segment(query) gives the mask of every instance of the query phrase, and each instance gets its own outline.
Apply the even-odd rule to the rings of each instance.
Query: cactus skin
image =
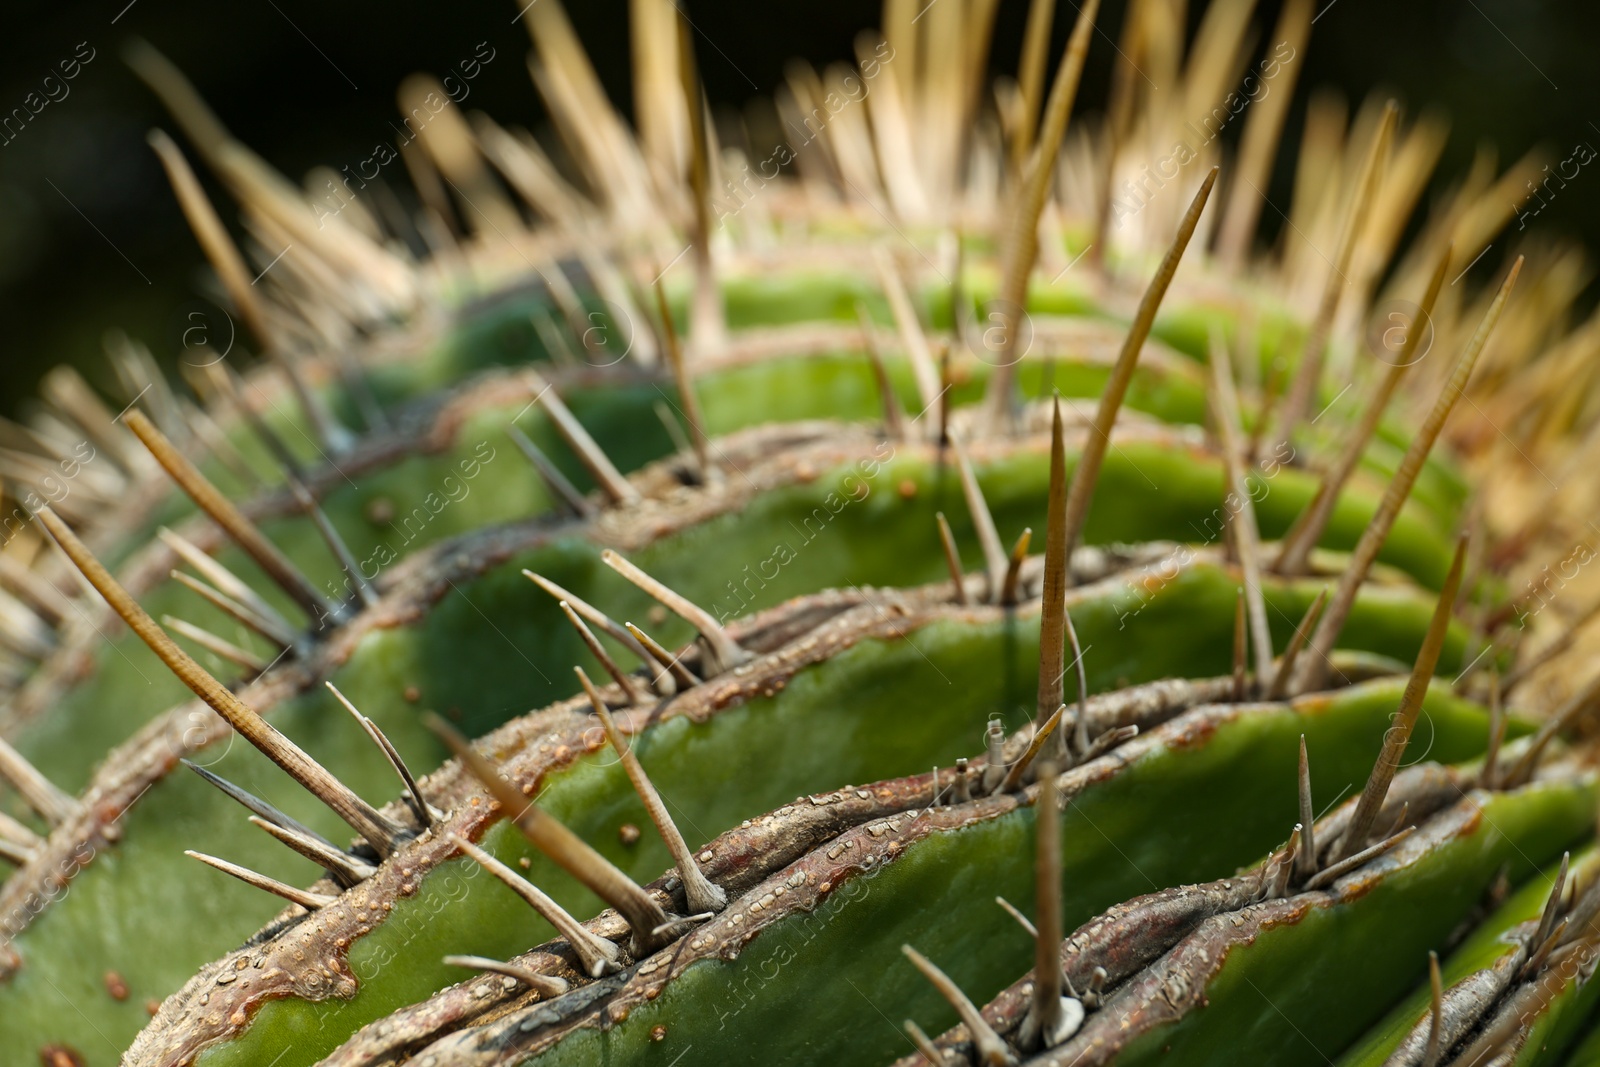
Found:
[[[1125,235],[1058,204],[1062,242],[1040,253],[1005,235],[1040,231],[1027,190],[1047,190],[1066,111],[1044,108],[1040,162],[1004,174],[993,144],[978,137],[945,161],[929,129],[966,129],[913,73],[899,87],[926,121],[900,129],[922,163],[913,182],[987,189],[985,223],[950,242],[955,216],[869,161],[898,220],[867,210],[845,125],[826,131],[845,208],[825,207],[813,174],[765,190],[783,226],[736,216],[720,231],[753,252],[733,257],[708,241],[703,129],[647,165],[664,143],[697,126],[698,90],[675,49],[650,44],[637,146],[599,97],[564,113],[583,193],[448,109],[437,127],[457,132],[470,161],[433,139],[423,147],[450,178],[496,208],[491,162],[526,200],[552,245],[510,258],[480,231],[458,249],[473,282],[418,264],[338,218],[284,266],[330,291],[319,342],[280,334],[301,292],[273,288],[258,341],[304,379],[288,388],[265,370],[243,382],[354,560],[384,559],[364,603],[288,485],[273,448],[214,381],[191,383],[219,430],[185,419],[179,392],[154,380],[142,407],[330,601],[331,622],[297,609],[138,446],[64,392],[50,394],[121,473],[118,492],[57,503],[116,576],[157,617],[169,612],[261,652],[265,644],[167,578],[181,562],[156,528],[170,525],[251,584],[296,630],[288,653],[262,672],[198,652],[203,665],[367,799],[396,796],[395,769],[320,682],[335,684],[420,772],[419,795],[375,816],[395,829],[352,845],[339,879],[292,859],[177,761],[202,762],[338,845],[350,829],[289,785],[88,596],[45,540],[7,546],[83,616],[4,669],[17,680],[0,733],[79,803],[35,814],[0,786],[0,1035],[10,1048],[133,1065],[672,1062],[888,1063],[908,1050],[899,1019],[937,1033],[955,1017],[899,950],[913,942],[990,1014],[1029,1064],[1072,1060],[1116,1011],[1135,1021],[1115,1061],[1317,1063],[1349,1046],[1473,923],[1502,931],[1537,892],[1535,870],[1594,831],[1596,788],[1584,754],[1546,759],[1530,784],[1483,781],[1475,768],[1503,720],[1489,668],[1514,672],[1531,659],[1504,641],[1515,600],[1514,564],[1567,517],[1555,499],[1538,522],[1483,462],[1495,417],[1546,424],[1522,441],[1543,461],[1580,429],[1573,400],[1513,387],[1433,454],[1401,459],[1479,317],[1477,307],[1436,310],[1437,358],[1412,373],[1416,410],[1380,420],[1316,540],[1310,574],[1271,565],[1358,419],[1318,380],[1267,380],[1355,359],[1333,309],[1314,310],[1315,270],[1282,258],[1247,283],[1189,241],[1167,200],[1139,212]],[[1049,909],[1041,880],[1066,894],[1056,933],[1220,877],[1216,915],[1163,948],[1188,998],[1147,996],[1154,973],[1133,967],[1087,1005],[1078,1043],[1028,1037],[1031,941],[992,903],[997,892],[1029,915]],[[1389,794],[1428,797],[1414,838],[1345,877],[1259,902],[1299,799],[1292,767],[1308,744],[1315,812],[1358,787],[1406,701],[1398,675],[1437,654],[1417,695],[1426,726]],[[536,570],[613,617],[641,623],[700,680],[648,695],[659,665],[597,692],[701,860],[675,860],[567,670],[591,655],[552,600],[521,575]],[[691,862],[728,898],[667,935],[629,920],[516,830],[506,797],[421,722],[442,711],[540,812],[560,819],[662,910],[693,913],[680,862]],[[1556,968],[1590,948],[1588,930],[1566,927],[1551,964],[1486,1009],[1496,1054],[1543,1063],[1592,1044],[1586,972]],[[225,131],[147,48],[130,56],[255,226],[303,226],[293,191]],[[600,977],[575,967],[575,948],[445,837],[447,829],[520,870],[615,948],[622,970]],[[1332,676],[1312,691],[1268,692],[1275,654],[1321,592],[1354,576],[1326,655]],[[1488,765],[1516,779],[1593,693],[1522,700]],[[555,0],[527,16],[556,113],[587,69]],[[1048,711],[1048,589],[1065,572],[1071,644],[1058,736],[1024,755]],[[1512,302],[1479,379],[1509,380],[1508,348],[1570,357]],[[717,618],[701,635],[603,563],[613,550]],[[911,33],[892,3],[885,22],[899,48],[982,48],[983,33],[952,36],[951,4]],[[1362,313],[1395,237],[1346,224]],[[1451,621],[1453,533],[1497,518]],[[197,848],[289,882],[281,902],[180,854]],[[693,254],[654,295],[646,250],[676,239],[684,205]],[[620,474],[583,464],[557,427],[548,385]],[[1242,426],[1206,365],[1220,340],[1241,364]],[[1395,172],[1357,218],[1404,218],[1412,179]],[[1023,302],[1031,349],[987,348],[1012,296]],[[535,476],[506,432],[513,424],[587,497]],[[1035,808],[1050,782],[1065,796],[1058,871]],[[471,977],[443,958],[467,953],[513,961],[509,975]],[[985,721],[1003,722],[1014,780],[983,755]],[[893,113],[872,104],[878,161],[895,153]],[[1352,138],[1330,183],[1353,182],[1368,147]],[[1273,426],[1274,395],[1311,402],[1300,423]],[[933,515],[948,516],[961,572],[951,582]],[[1526,885],[1498,912],[1480,907],[1496,878]],[[1064,440],[1043,432],[1054,391],[1070,405]],[[1457,225],[1457,265],[1493,236]],[[1393,1021],[1350,1062],[1384,1062]],[[634,19],[676,18],[660,0],[634,0]],[[1574,867],[1573,901],[1595,884],[1590,858]],[[1350,564],[1374,528],[1379,567]],[[1418,267],[1397,269],[1394,292],[1412,296]],[[1043,564],[1008,541],[1028,526]],[[1087,694],[1076,739],[1074,659]],[[936,1039],[969,1062],[971,1034]],[[119,351],[119,374],[139,373],[138,352]]]

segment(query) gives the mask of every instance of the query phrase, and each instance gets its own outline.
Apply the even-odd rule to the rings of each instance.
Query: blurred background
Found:
[[[170,362],[197,307],[202,260],[145,137],[151,126],[171,124],[121,60],[121,48],[133,36],[147,39],[181,66],[233,132],[296,181],[314,164],[353,165],[394,136],[395,89],[405,74],[424,69],[443,77],[489,54],[462,104],[537,130],[545,121],[524,62],[530,43],[512,0],[456,0],[440,3],[303,0],[113,0],[89,4],[12,0],[0,53],[0,115],[55,94],[30,122],[0,129],[0,414],[13,415],[51,364],[71,361],[100,384],[110,381],[100,341],[107,328],[122,328]],[[1317,0],[1317,16],[1284,140],[1291,147],[1298,137],[1309,86],[1338,87],[1354,104],[1376,87],[1394,93],[1412,114],[1427,104],[1439,107],[1451,120],[1450,139],[1433,181],[1436,192],[1460,174],[1484,141],[1497,146],[1501,166],[1541,144],[1554,164],[1582,145],[1600,148],[1600,5],[1584,0]],[[791,55],[819,64],[850,58],[855,34],[879,21],[879,7],[868,0],[684,0],[706,89],[715,106],[737,112],[771,96]],[[627,0],[567,0],[567,8],[615,102],[629,110]],[[1600,168],[1584,168],[1527,228],[1569,234],[1600,251]],[[1102,107],[1125,2],[1105,0],[1078,101],[1079,112]],[[1014,74],[1027,8],[1026,0],[1002,0],[991,69]],[[1062,0],[1054,23],[1058,56],[1078,5]],[[1281,4],[1263,1],[1257,13],[1260,40],[1267,36]],[[1280,165],[1270,197],[1288,203],[1290,168]],[[80,63],[75,79],[44,84],[63,61]],[[1511,242],[1499,241],[1484,268]]]

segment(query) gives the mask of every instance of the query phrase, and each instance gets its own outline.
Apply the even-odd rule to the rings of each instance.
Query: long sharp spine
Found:
[[[1146,289],[1106,386],[1101,395],[1093,422],[1085,438],[1083,450],[1069,486],[1064,519],[1064,566],[1070,575],[1071,555],[1085,525],[1099,472],[1110,444],[1116,418],[1131,381],[1138,359],[1166,292],[1175,274],[1216,181],[1218,171],[1214,167],[1204,179],[1181,221],[1173,242]]]
[[[51,825],[57,825],[73,817],[79,810],[78,802],[51,782],[4,739],[0,737],[0,778],[10,783],[32,809]]]
[[[507,432],[513,442],[528,460],[555,498],[562,503],[581,519],[592,519],[598,509],[581,493],[572,484],[547,456],[519,427],[511,425]]]
[[[344,614],[339,607],[326,601],[309,580],[260,530],[199,471],[143,413],[135,409],[127,412],[124,421],[182,490],[226,532],[284,591],[304,611],[317,627],[330,618],[336,621]]]
[[[909,945],[902,945],[902,951],[911,962],[951,1005],[971,1035],[980,1062],[988,1067],[1012,1067],[1019,1062],[1003,1039],[983,1017],[977,1007],[941,969]]]
[[[606,495],[617,505],[630,505],[638,503],[641,498],[638,492],[612,463],[598,444],[567,407],[554,388],[529,372],[531,389],[535,395],[535,401],[543,406],[552,423]]]
[[[592,655],[599,660],[604,668],[622,690],[630,704],[639,704],[641,699],[631,677],[624,673],[567,600],[562,600],[558,604],[564,615],[577,632]]]
[[[565,938],[579,959],[585,973],[594,979],[618,969],[621,954],[615,944],[595,934],[530,881],[486,851],[456,834],[450,834],[450,839],[460,850],[518,894]]]
[[[400,830],[226,688],[181,650],[89,551],[68,526],[47,507],[36,514],[56,542],[135,634],[154,652],[178,678],[228,722],[230,726],[372,843],[385,856],[397,846]]]
[[[429,723],[467,769],[500,805],[504,816],[512,821],[534,845],[623,916],[631,928],[637,956],[647,954],[662,946],[663,940],[653,932],[669,923],[669,917],[653,897],[549,813],[542,810],[503,778],[493,764],[473,748],[467,740],[436,715],[430,717]]]
[[[1418,718],[1448,631],[1465,559],[1466,538],[1459,541],[1452,565],[1392,725],[1384,734],[1381,750],[1344,834],[1330,853],[1330,860],[1335,863],[1359,853],[1365,847]]]
[[[567,992],[570,987],[567,981],[555,976],[542,975],[528,968],[484,957],[472,955],[448,955],[441,960],[447,965],[497,974],[513,979],[527,986],[543,999],[555,997]]]
[[[607,548],[601,552],[602,561],[696,629],[701,636],[713,662],[708,665],[711,674],[718,674],[749,661],[752,657],[731,638],[716,619],[708,612],[649,575],[615,551]]]
[[[299,905],[309,911],[314,911],[331,904],[338,900],[335,896],[303,890],[210,855],[187,849],[185,854],[247,884]]]
[[[325,687],[349,713],[383,754],[400,779],[407,792],[407,801],[422,828],[429,829],[436,823],[435,814],[428,804],[416,779],[388,737],[374,721],[360,712],[331,681],[324,681]]]
[[[1462,394],[1478,357],[1493,330],[1519,274],[1523,260],[1520,256],[1513,264],[1481,322],[1447,378],[1431,410],[1409,446],[1372,519],[1364,531],[1309,642],[1306,655],[1301,655],[1288,691],[1294,695],[1322,687],[1329,674],[1328,654],[1343,628],[1357,594],[1390,531],[1448,415]]]
[[[599,693],[581,668],[574,668],[608,739],[676,864],[690,913],[719,912],[727,905],[727,894],[703,874],[656,788],[650,780],[632,749],[621,733]]]

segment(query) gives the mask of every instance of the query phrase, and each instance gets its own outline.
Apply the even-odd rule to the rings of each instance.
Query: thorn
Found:
[[[159,538],[185,563],[195,570],[221,593],[244,607],[255,621],[240,620],[283,648],[295,644],[295,632],[288,622],[263,598],[228,568],[185,538],[163,526],[157,532]]]
[[[0,555],[0,584],[16,593],[20,599],[26,601],[47,624],[57,628],[67,618],[72,609],[72,602],[68,593],[56,587],[54,583],[9,555]]]
[[[1091,746],[1088,734],[1087,707],[1087,679],[1083,653],[1069,612],[1063,610],[1062,619],[1067,640],[1073,654],[1073,665],[1078,685],[1078,698],[1072,742],[1072,753],[1081,761]]]
[[[1015,1067],[1017,1060],[1001,1038],[982,1016],[978,1008],[942,970],[908,944],[901,947],[903,953],[955,1010],[972,1038],[979,1063],[991,1067]]]
[[[1450,262],[1451,248],[1447,243],[1424,293],[1417,318],[1406,331],[1401,350],[1363,412],[1362,418],[1326,472],[1313,498],[1285,536],[1272,570],[1280,575],[1298,575],[1306,572],[1310,555],[1324,532],[1344,487],[1358,465],[1406,370],[1415,362],[1415,351],[1431,323],[1431,314]]]
[[[929,341],[911,301],[892,255],[881,246],[874,250],[874,258],[882,288],[896,324],[923,410],[933,406],[941,396],[940,382]]]
[[[991,418],[1002,426],[1014,423],[1016,399],[1016,365],[1021,359],[1011,353],[1021,326],[1017,316],[1026,312],[1028,282],[1037,261],[1039,221],[1047,200],[1087,53],[1099,5],[1098,0],[1088,0],[1080,8],[1051,87],[1037,141],[1003,245],[1003,272],[995,305],[1004,320],[996,369],[987,388]],[[1107,384],[1108,396],[1115,386]]]
[[[287,480],[291,491],[304,514],[310,518],[340,567],[350,579],[363,606],[372,608],[379,599],[369,580],[362,572],[359,564],[344,540],[314,497],[299,479],[290,474]]]
[[[1319,889],[1330,884],[1347,873],[1384,854],[1411,835],[1415,830],[1414,825],[1405,828],[1385,839],[1323,869],[1305,883],[1305,890]]]
[[[748,662],[753,657],[736,643],[708,612],[652,577],[612,549],[603,549],[600,558],[614,570],[696,629],[707,647],[706,667],[711,675],[719,674]]]
[[[1063,975],[1060,963],[1060,944],[1064,935],[1062,931],[1060,814],[1056,763],[1047,759],[1040,764],[1035,808],[1036,840],[1035,886],[1037,933],[1035,939],[1034,979],[1031,1006],[1023,1023],[1024,1045],[1031,1046],[1038,1040],[1047,1048],[1060,1043],[1059,1036],[1065,1019],[1062,1005]]]
[[[652,406],[658,418],[673,444],[673,456],[683,456],[686,464],[694,462],[695,450],[679,422],[665,401],[655,400]],[[688,471],[690,475],[699,479],[703,485],[705,480],[704,471]]]
[[[1410,801],[1404,800],[1396,817],[1385,831],[1377,836],[1381,839],[1391,837],[1407,824]]]
[[[394,851],[401,831],[252,709],[236,697],[175,644],[50,508],[44,507],[36,515],[70,559],[123,620],[186,686],[217,712],[237,732],[348,823],[384,856]]]
[[[1526,979],[1537,974],[1556,947],[1563,939],[1570,924],[1570,916],[1561,919],[1547,937],[1541,941],[1521,970],[1520,976]]]
[[[968,599],[964,586],[964,575],[953,535],[944,513],[936,511],[936,520],[947,566],[950,572],[953,585],[955,603],[960,606],[968,606]]]
[[[314,911],[333,903],[337,900],[336,896],[303,890],[210,855],[186,849],[184,854],[256,888],[264,890],[300,906],[309,911]]]
[[[325,687],[352,716],[383,754],[396,772],[407,792],[408,805],[416,816],[419,826],[425,830],[435,826],[436,819],[414,776],[392,743],[374,721],[360,712],[331,681],[324,681]]]
[[[1272,886],[1274,900],[1286,896],[1288,886],[1295,867],[1295,861],[1303,841],[1303,825],[1296,824],[1284,849],[1283,860]]]
[[[298,643],[293,635],[277,631],[273,624],[257,616],[245,606],[221,593],[205,583],[181,571],[171,570],[168,577],[198,594],[205,600],[237,621],[283,648],[293,648]],[[290,639],[286,642],[280,639],[285,637]]]
[[[1337,861],[1353,855],[1365,846],[1407,746],[1427,693],[1448,629],[1463,570],[1467,538],[1463,535],[1458,541],[1452,565],[1399,707],[1384,734],[1379,755],[1345,832],[1330,854],[1330,859]]]
[[[0,845],[9,844],[13,847],[30,854],[47,843],[45,838],[36,833],[32,829],[3,812],[0,812]]]
[[[345,613],[343,607],[328,603],[307,578],[260,530],[199,471],[141,411],[134,409],[125,414],[123,421],[140,439],[167,473],[203,512],[219,525],[307,615],[318,629],[328,620],[341,621]]]
[[[1118,726],[1104,732],[1094,739],[1084,751],[1079,763],[1087,763],[1093,759],[1097,759],[1126,741],[1130,741],[1139,736],[1139,727],[1130,722],[1127,726]]]
[[[244,259],[180,149],[164,131],[155,128],[147,135],[147,141],[160,159],[187,221],[211,266],[222,283],[230,301],[250,332],[263,349],[275,348],[275,339],[256,289],[250,283],[251,274]]]
[[[1237,545],[1244,582],[1245,603],[1255,661],[1255,677],[1258,690],[1272,674],[1272,643],[1262,586],[1261,540],[1254,505],[1244,466],[1239,404],[1234,382],[1230,351],[1219,327],[1213,327],[1210,344],[1213,407],[1221,442],[1228,485],[1239,503],[1229,523]]]
[[[429,715],[426,722],[499,804],[505,817],[512,820],[531,843],[614,909],[630,924],[637,957],[655,951],[663,943],[651,933],[669,920],[667,914],[650,895],[553,816],[538,807],[501,776],[493,764],[470,745],[462,735],[437,715]]]
[[[1245,266],[1256,233],[1261,209],[1270,180],[1285,120],[1293,97],[1298,70],[1283,68],[1284,85],[1273,85],[1282,95],[1268,103],[1266,97],[1259,100],[1262,106],[1251,110],[1242,133],[1232,175],[1229,200],[1218,228],[1217,259],[1233,272]],[[1288,46],[1291,55],[1302,53],[1311,28],[1313,15],[1310,0],[1292,0],[1283,6],[1270,39]]]
[[[1375,513],[1364,531],[1308,646],[1313,655],[1301,659],[1289,691],[1296,694],[1323,687],[1328,673],[1327,655],[1342,630],[1357,593],[1401,509],[1451,409],[1462,394],[1475,363],[1498,319],[1519,273],[1523,260],[1519,255],[1477,329],[1451,371],[1430,412],[1408,448]]]
[[[1490,674],[1488,703],[1489,717],[1489,735],[1479,779],[1480,788],[1491,790],[1498,788],[1499,774],[1498,762],[1506,728],[1506,717],[1504,712],[1498,667],[1491,669]]]
[[[602,666],[619,686],[630,704],[635,705],[642,703],[640,695],[628,675],[621,670],[614,660],[566,600],[560,600],[559,606],[592,655],[601,662]]]
[[[621,955],[616,945],[592,932],[530,881],[488,852],[452,832],[448,838],[465,854],[519,895],[566,940],[578,957],[583,971],[593,979],[620,969]]]
[[[1553,739],[1593,706],[1600,693],[1600,675],[1596,675],[1582,689],[1542,723],[1519,760],[1503,778],[1501,784],[1504,789],[1525,785],[1535,773],[1543,753]]]
[[[378,868],[324,841],[281,826],[267,819],[252,815],[247,821],[263,830],[298,854],[332,873],[335,879],[347,888],[371,877]]]
[[[18,867],[24,866],[32,861],[37,854],[37,848],[20,844],[8,838],[0,837],[0,861],[4,861]]]
[[[1304,882],[1316,873],[1318,863],[1317,848],[1314,829],[1315,815],[1306,740],[1302,733],[1299,741],[1298,786],[1299,816],[1302,829],[1302,846],[1297,855],[1295,868],[1297,876]]]
[[[1314,624],[1328,597],[1328,587],[1322,587],[1298,624],[1280,660],[1279,665],[1267,693],[1267,699],[1280,701],[1285,695],[1294,670],[1295,663],[1304,646]]]
[[[1537,928],[1528,943],[1532,947],[1540,946],[1547,940],[1554,929],[1563,906],[1563,895],[1570,866],[1570,852],[1564,852],[1560,866],[1553,882]],[[1534,969],[1530,967],[1527,972],[1531,974]]]
[[[1031,528],[1025,528],[1015,544],[1008,561],[1001,589],[1000,604],[1007,606],[1016,605],[1021,568],[1026,558],[1032,534]]]
[[[612,747],[673,858],[684,888],[686,902],[691,913],[720,912],[727,904],[727,894],[704,875],[657,791],[634,752],[618,729],[608,708],[582,668],[575,668],[575,672]]]
[[[527,569],[523,569],[521,573],[532,581],[558,602],[565,601],[588,623],[598,628],[627,649],[647,667],[658,666],[655,658],[638,639],[604,613],[578,596],[546,578]],[[662,670],[654,681],[658,695],[671,695],[674,691],[671,675]]]
[[[179,760],[182,764],[251,812],[267,821],[316,841],[329,848],[337,848],[332,842],[267,802],[205,768],[188,760]]]
[[[1109,379],[1101,395],[1095,417],[1069,487],[1064,522],[1064,566],[1070,575],[1071,555],[1082,532],[1117,415],[1131,381],[1139,355],[1148,336],[1165,293],[1176,271],[1216,180],[1217,168],[1211,168],[1181,221],[1173,241],[1144,294]]]
[[[1004,910],[1026,931],[1030,938],[1037,938],[1038,932],[1037,928],[1031,920],[1002,896],[995,896],[995,902]]]
[[[202,368],[202,373],[218,392],[234,406],[251,430],[261,441],[263,445],[286,474],[301,475],[301,469],[298,462],[279,436],[270,428],[244,396],[244,383],[232,366],[223,361]]]
[[[1244,591],[1241,586],[1236,593],[1236,609],[1233,632],[1233,684],[1232,699],[1234,703],[1242,702],[1247,692],[1246,674],[1247,644],[1246,612]]]
[[[1046,0],[1032,0],[1029,6],[1019,64],[1018,85],[1020,106],[1019,118],[1011,148],[1011,168],[1019,179],[1025,174],[1031,150],[1043,92],[1043,84],[1051,40],[1054,4]]]
[[[955,452],[963,491],[983,553],[988,581],[987,601],[993,602],[998,598],[1007,564],[1007,557],[982,490],[977,480],[966,451],[958,440],[952,439],[951,444]]]
[[[447,955],[441,960],[446,965],[502,975],[523,983],[543,1000],[558,996],[568,991],[570,987],[567,981],[558,977],[542,975],[530,969],[480,956],[470,955]]]
[[[163,625],[222,658],[243,668],[252,674],[260,674],[268,665],[267,661],[209,631],[181,619],[164,614],[161,620]]]
[[[874,325],[863,301],[856,300],[856,311],[861,330],[862,344],[873,371],[884,415],[885,434],[889,440],[899,442],[907,440],[901,406],[876,343]]]
[[[999,718],[992,718],[988,724],[986,734],[986,763],[981,780],[981,786],[985,794],[992,794],[1004,779],[1006,768],[1004,756],[1005,730]]]
[[[52,783],[3,738],[0,738],[0,778],[10,783],[34,811],[52,826],[59,825],[76,815],[80,807],[77,801]]]
[[[671,653],[633,623],[625,621],[626,632],[645,648],[652,661],[665,668],[669,672],[679,691],[697,686],[702,682],[682,662],[680,658]]]
[[[688,423],[694,452],[704,482],[709,483],[715,472],[709,449],[709,439],[706,431],[704,415],[693,386],[692,378],[687,369],[662,282],[659,274],[654,284],[658,310],[663,323],[666,352],[684,416]]]
[[[1065,470],[1064,437],[1059,393],[1052,396],[1052,425],[1050,475],[1046,517],[1044,574],[1041,589],[1040,656],[1035,722],[1040,724],[1051,711],[1063,702],[1065,672],[1063,638],[1067,624],[1065,598],[1069,579],[1064,562]],[[1068,740],[1064,732],[1062,739],[1065,753]],[[1080,701],[1079,718],[1083,714]]]
[[[675,916],[670,918],[665,922],[651,931],[652,935],[668,942],[675,940],[689,930],[715,917],[715,913],[710,911],[686,916]]]
[[[950,446],[952,439],[949,429],[950,423],[951,394],[954,384],[950,364],[950,345],[942,344],[940,349],[939,368],[939,387],[937,414],[936,440],[939,462],[943,463],[944,451]]]
[[[1005,776],[996,792],[1001,793],[1010,793],[1021,785],[1024,776],[1045,743],[1057,728],[1066,709],[1066,705],[1062,703],[1046,722],[1035,730],[1034,734],[1023,754],[1008,768]],[[1045,765],[1041,763],[1041,773]]]
[[[625,505],[637,504],[641,498],[638,492],[611,462],[599,445],[571,412],[554,389],[530,370],[528,376],[530,389],[536,402],[542,405],[555,428],[599,486],[602,491],[614,504]]]
[[[936,1067],[945,1067],[946,1062],[942,1054],[929,1038],[927,1034],[912,1020],[906,1019],[903,1024],[905,1030],[917,1050],[924,1058],[926,1062]]]
[[[581,519],[591,519],[598,511],[593,504],[581,493],[572,484],[550,460],[546,454],[518,427],[513,424],[508,427],[507,434],[531,464],[554,498],[564,504]]]
[[[1444,1032],[1442,980],[1437,951],[1429,951],[1430,1008],[1430,1026],[1421,1067],[1437,1067],[1442,1053],[1441,1040]]]
[[[1299,423],[1307,414],[1321,384],[1324,355],[1342,294],[1349,283],[1347,276],[1355,247],[1359,241],[1383,173],[1385,157],[1398,117],[1398,105],[1392,100],[1386,103],[1378,128],[1367,151],[1344,224],[1340,245],[1325,281],[1319,304],[1286,397],[1278,437],[1285,442],[1292,437]]]

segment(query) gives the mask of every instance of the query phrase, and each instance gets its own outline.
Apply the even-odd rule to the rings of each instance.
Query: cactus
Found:
[[[1443,141],[1438,125],[1374,102],[1345,129],[1319,103],[1281,249],[1254,249],[1265,186],[1312,18],[1303,0],[1286,4],[1260,67],[1272,94],[1230,94],[1251,5],[1211,4],[1186,60],[1164,7],[1133,4],[1122,43],[1186,101],[1180,108],[1119,72],[1104,122],[1065,137],[1098,6],[1085,3],[1047,80],[1051,4],[1033,3],[1020,78],[987,92],[990,3],[885,4],[885,34],[862,37],[855,67],[794,72],[778,110],[810,147],[769,163],[712,138],[680,13],[664,0],[633,0],[637,133],[607,102],[557,0],[527,7],[535,76],[566,153],[454,107],[425,76],[401,87],[417,218],[346,190],[298,189],[231,136],[178,71],[147,44],[126,53],[188,141],[150,140],[259,364],[203,358],[173,383],[127,338],[108,348],[127,397],[103,398],[70,370],[51,372],[34,423],[9,435],[2,473],[17,503],[0,554],[0,863],[0,1037],[47,1064],[328,1065],[709,1062],[1011,1064],[1555,1064],[1596,1059],[1591,977],[1600,940],[1599,782],[1579,735],[1600,683],[1572,679],[1586,649],[1581,494],[1560,493],[1590,448],[1589,328],[1567,323],[1576,252],[1532,245],[1489,287],[1466,281],[1529,165],[1471,175],[1401,254],[1398,242]],[[237,202],[250,243],[241,250],[190,168],[195,154]],[[1236,159],[1189,119],[1248,106]]]

